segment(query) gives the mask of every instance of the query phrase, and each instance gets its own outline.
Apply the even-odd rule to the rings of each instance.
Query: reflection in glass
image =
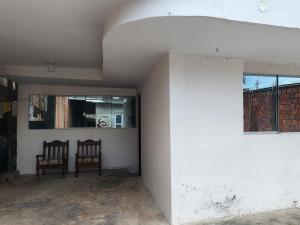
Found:
[[[85,127],[85,97],[79,96],[56,96],[55,99],[56,106],[55,117],[55,128],[62,128],[81,127]]]
[[[87,98],[86,96],[86,126],[89,127],[97,127],[106,128],[111,127],[111,97],[109,96],[102,96],[92,97],[88,96]]]
[[[122,97],[100,96],[60,96],[38,95],[29,95],[29,129],[47,129],[60,128],[83,127],[89,127],[106,128],[110,127],[115,128],[135,128],[135,97]]]
[[[55,122],[55,128],[66,128],[70,127],[70,111],[69,98],[67,97],[56,97],[56,103]]]
[[[69,98],[69,109],[70,111],[69,116],[70,126],[68,127],[85,127],[85,115],[84,117],[85,111],[85,97],[83,96],[72,96],[67,98]]]
[[[299,132],[300,130],[300,78],[298,77],[288,77],[284,76],[286,77],[280,77],[278,78],[279,84],[279,131],[282,132]]]
[[[135,97],[112,97],[112,127],[115,128],[130,128],[135,127]]]
[[[29,114],[29,128],[32,129],[52,129],[55,127],[55,123],[54,119],[55,115],[54,108],[55,110],[55,97],[53,96],[41,95],[30,95]]]
[[[265,76],[249,75],[245,75],[244,78],[243,101],[244,105],[244,132],[263,131],[276,131],[277,129],[277,76]]]

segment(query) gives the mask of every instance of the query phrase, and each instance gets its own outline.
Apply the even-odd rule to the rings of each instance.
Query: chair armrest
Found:
[[[36,159],[39,160],[39,159],[44,157],[44,155],[36,155]]]
[[[43,159],[44,157],[44,155],[36,155],[36,162],[38,167],[40,164],[40,159]]]

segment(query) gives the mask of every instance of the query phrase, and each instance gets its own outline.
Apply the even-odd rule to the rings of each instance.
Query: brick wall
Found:
[[[276,130],[276,117],[274,114],[276,107],[276,102],[274,102],[274,98],[276,98],[276,93],[269,89],[264,90],[249,92],[244,92],[244,132],[255,131],[271,131]]]
[[[248,92],[244,92],[244,132],[259,131],[272,131],[277,130],[276,113],[276,92],[270,88]],[[295,85],[293,86],[287,86],[279,88],[279,125],[279,131],[284,132],[291,132],[300,131],[300,85]]]
[[[300,131],[300,87],[299,85],[291,87],[281,88],[280,87],[279,98],[279,130],[283,132],[289,132]]]
[[[70,126],[70,121],[69,108],[69,104],[68,97],[58,97],[58,96],[54,99],[56,99],[56,105],[55,110],[56,108],[55,117],[55,128],[69,128]]]

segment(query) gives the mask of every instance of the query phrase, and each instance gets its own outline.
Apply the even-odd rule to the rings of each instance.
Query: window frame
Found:
[[[296,133],[300,133],[300,131],[291,131],[283,132],[285,131],[280,131],[280,112],[279,108],[280,102],[279,89],[280,87],[279,80],[281,77],[298,78],[300,79],[300,75],[296,75],[280,74],[274,74],[258,73],[244,72],[243,75],[243,81],[245,76],[249,76],[268,77],[276,77],[276,130],[272,131],[245,131],[244,124],[244,100],[243,103],[243,133],[246,134],[253,134],[257,135],[262,134],[286,134],[290,133],[294,134]],[[243,86],[243,90],[244,92],[244,88]]]

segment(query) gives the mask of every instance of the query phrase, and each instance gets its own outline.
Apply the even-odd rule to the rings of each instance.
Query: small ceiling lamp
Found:
[[[258,0],[258,8],[262,13],[266,13],[267,12],[269,8],[269,3],[268,5],[269,0]]]
[[[48,67],[48,72],[52,72],[51,73],[55,72],[55,66],[53,64],[49,64]]]
[[[55,72],[55,61],[54,60],[50,60],[48,63],[48,72],[52,73]]]

